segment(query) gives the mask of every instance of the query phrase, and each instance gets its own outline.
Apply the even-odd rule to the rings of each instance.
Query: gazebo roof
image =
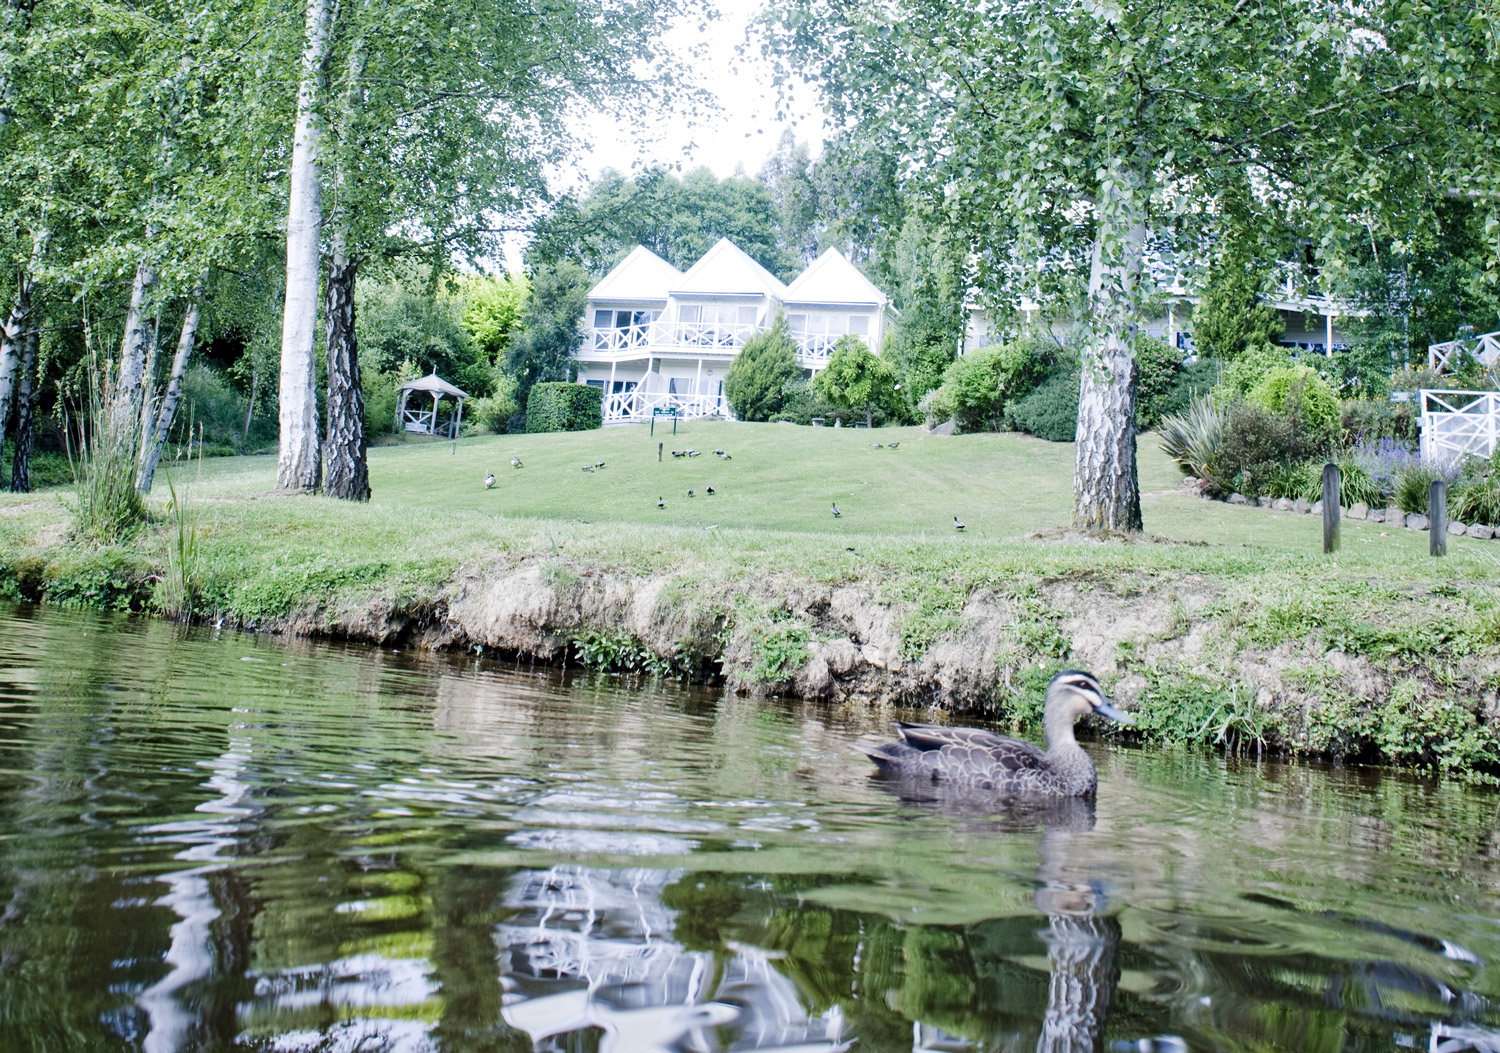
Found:
[[[466,399],[470,397],[467,393],[448,382],[438,377],[434,372],[425,377],[401,385],[398,390],[403,391],[422,391],[462,399]]]

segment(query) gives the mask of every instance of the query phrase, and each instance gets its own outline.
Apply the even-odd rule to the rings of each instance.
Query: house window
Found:
[[[850,315],[848,321],[848,327],[847,332],[851,334],[863,337],[867,337],[869,333],[869,317],[864,315]]]
[[[732,347],[742,346],[746,338],[754,332],[759,308],[753,305],[708,304],[704,305],[683,305],[678,308],[682,342],[699,346]]]
[[[660,316],[660,310],[633,310],[599,309],[594,311],[594,348],[601,350],[618,350],[645,346],[649,343],[650,327]]]

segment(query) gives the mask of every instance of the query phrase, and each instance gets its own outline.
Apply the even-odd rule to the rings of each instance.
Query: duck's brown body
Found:
[[[859,743],[855,745],[885,771],[907,777],[923,778],[978,790],[1018,796],[1063,797],[1093,797],[1098,784],[1094,763],[1076,741],[1073,729],[1075,718],[1088,712],[1129,723],[1131,719],[1111,706],[1092,675],[1069,670],[1054,678],[1048,689],[1044,720],[1047,749],[985,730],[896,722],[900,740],[880,745]]]

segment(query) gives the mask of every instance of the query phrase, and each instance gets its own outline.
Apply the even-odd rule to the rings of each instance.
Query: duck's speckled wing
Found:
[[[980,788],[1003,788],[1029,772],[1041,772],[1044,768],[1044,752],[1033,744],[1005,737],[980,729],[897,723],[901,741],[877,745],[857,743],[856,747],[884,770],[901,775],[974,786]]]

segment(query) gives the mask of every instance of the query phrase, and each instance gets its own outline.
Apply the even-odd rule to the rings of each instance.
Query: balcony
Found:
[[[723,396],[644,391],[638,388],[634,390],[605,395],[602,406],[604,424],[639,423],[649,421],[657,410],[674,413],[681,419],[693,419],[709,417],[730,417],[727,401]]]

